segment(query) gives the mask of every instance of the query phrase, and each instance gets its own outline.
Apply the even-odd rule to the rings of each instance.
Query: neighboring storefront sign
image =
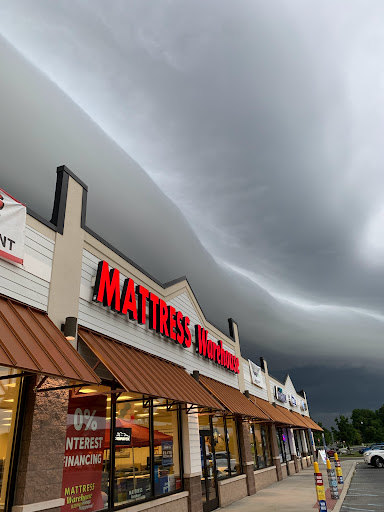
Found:
[[[307,406],[306,402],[302,400],[300,403],[300,408],[302,411],[306,411],[307,410]]]
[[[141,324],[147,324],[146,307],[149,306],[149,328],[185,348],[191,347],[192,337],[190,326],[190,319],[172,306],[167,305],[166,302],[147,290],[144,286],[135,284],[131,278],[125,278],[122,291],[120,287],[120,271],[110,267],[106,261],[99,261],[93,294],[93,301],[100,303],[118,313],[125,315]],[[196,353],[205,357],[235,373],[239,374],[239,358],[224,349],[221,339],[216,343],[208,338],[208,331],[199,325],[195,325]]]
[[[297,403],[296,399],[294,395],[290,394],[289,397],[289,402],[291,406],[296,406],[297,404]]]
[[[264,388],[264,384],[263,381],[261,368],[250,360],[248,359],[249,366],[250,370],[251,380],[253,384],[259,387]]]
[[[276,400],[281,401],[279,402],[286,403],[287,401],[287,395],[284,393],[282,388],[277,386],[275,386],[275,396]]]
[[[23,264],[24,258],[24,246],[26,222],[26,206],[18,201],[1,189],[0,190],[0,257],[14,263]]]
[[[72,512],[77,510],[90,512],[103,509],[107,501],[107,495],[102,488],[103,455],[105,440],[106,418],[106,395],[97,395],[89,396],[70,398],[68,407],[66,440],[62,486],[62,496],[65,500],[65,504],[61,508],[61,512]]]

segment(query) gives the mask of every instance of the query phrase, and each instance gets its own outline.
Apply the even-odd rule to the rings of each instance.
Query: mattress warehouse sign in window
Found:
[[[149,310],[148,324],[150,329],[184,348],[190,348],[192,344],[192,333],[189,316],[185,316],[156,295],[141,285],[136,285],[132,279],[125,277],[122,290],[120,286],[120,271],[110,267],[106,261],[99,261],[93,294],[93,301],[102,304],[119,314],[127,316],[131,320],[143,325],[147,324],[147,305]],[[196,353],[235,373],[239,373],[239,359],[223,348],[221,339],[216,343],[208,338],[208,331],[199,325],[195,325]]]

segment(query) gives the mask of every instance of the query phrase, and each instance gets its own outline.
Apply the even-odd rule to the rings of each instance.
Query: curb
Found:
[[[346,478],[343,488],[343,490],[337,503],[333,510],[333,512],[338,512],[340,511],[343,504],[343,502],[348,491],[352,478],[355,471],[357,462],[354,462]]]

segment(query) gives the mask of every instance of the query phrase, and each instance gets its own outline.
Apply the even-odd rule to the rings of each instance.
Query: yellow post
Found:
[[[342,470],[340,464],[340,462],[338,458],[338,454],[335,452],[334,456],[335,458],[335,469],[337,477],[337,480],[339,484],[343,484],[343,479]]]
[[[317,498],[319,506],[319,511],[322,512],[327,512],[327,509],[326,500],[323,482],[322,474],[319,470],[319,466],[317,462],[314,462],[314,467],[315,481]]]

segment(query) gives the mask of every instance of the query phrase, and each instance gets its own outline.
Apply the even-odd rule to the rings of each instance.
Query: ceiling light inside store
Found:
[[[11,424],[9,423],[4,423],[0,424],[0,426],[11,426]]]
[[[14,402],[14,399],[5,399],[2,401],[7,402]]]
[[[15,387],[16,385],[16,383],[9,383],[4,385],[7,387]]]
[[[83,388],[78,391],[81,393],[91,393],[95,392],[95,390],[90,388]]]

